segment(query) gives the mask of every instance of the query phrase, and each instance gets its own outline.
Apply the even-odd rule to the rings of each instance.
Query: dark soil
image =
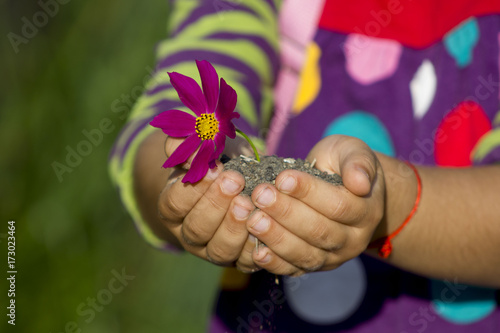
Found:
[[[328,174],[312,167],[310,163],[301,159],[284,158],[280,158],[276,156],[267,156],[261,157],[261,162],[245,156],[241,155],[235,159],[230,159],[226,156],[222,156],[221,160],[224,164],[224,168],[238,171],[245,177],[246,185],[242,193],[250,195],[257,185],[264,183],[269,183],[273,184],[278,174],[285,170],[290,169],[301,171],[308,173],[335,185],[343,185],[341,177],[336,174]]]

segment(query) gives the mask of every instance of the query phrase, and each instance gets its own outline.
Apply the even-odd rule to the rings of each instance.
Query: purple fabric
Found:
[[[163,99],[155,103],[151,108],[155,111],[155,115],[161,113],[159,112],[165,111],[171,109],[175,109],[181,107],[182,107],[182,103],[176,100],[176,101],[169,100],[165,99]]]
[[[173,86],[169,83],[167,84],[162,84],[154,86],[153,88],[147,91],[146,92],[147,95],[151,96],[156,95],[156,94],[168,89],[172,87]]]

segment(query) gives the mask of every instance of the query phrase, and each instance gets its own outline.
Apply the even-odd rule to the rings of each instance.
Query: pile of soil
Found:
[[[317,169],[310,163],[301,159],[285,158],[280,158],[276,156],[262,156],[260,163],[254,159],[241,155],[237,158],[231,159],[224,155],[221,160],[224,164],[224,169],[231,169],[239,172],[244,176],[246,183],[243,194],[251,195],[256,186],[262,183],[269,183],[273,184],[278,174],[285,170],[290,169],[302,171],[317,177],[335,185],[343,185],[341,177],[336,174],[328,174]]]

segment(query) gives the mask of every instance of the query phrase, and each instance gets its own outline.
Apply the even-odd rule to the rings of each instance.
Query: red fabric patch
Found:
[[[460,104],[445,116],[439,126],[434,139],[435,145],[435,156],[436,164],[440,166],[451,166],[462,167],[471,165],[471,153],[477,143],[482,136],[491,130],[491,123],[481,106],[474,102],[470,101],[460,102]]]
[[[376,0],[358,0],[354,1],[338,0],[326,0],[325,5],[319,24],[320,28],[346,33],[357,33],[375,37],[391,39],[398,41],[404,45],[416,48],[424,48],[441,39],[450,30],[469,17],[489,14],[500,13],[500,1],[496,0]]]

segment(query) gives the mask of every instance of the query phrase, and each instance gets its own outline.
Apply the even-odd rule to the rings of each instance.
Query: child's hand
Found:
[[[383,172],[376,156],[368,146],[358,139],[342,136],[329,136],[321,141],[313,148],[308,157],[310,161],[316,159],[316,167],[323,171],[338,173],[343,177],[344,186],[335,186],[308,174],[290,170],[282,172],[276,179],[276,187],[268,184],[262,184],[255,189],[252,195],[253,202],[259,209],[247,221],[248,230],[266,245],[253,253],[253,259],[257,265],[275,274],[298,275],[312,271],[333,269],[363,252],[375,234],[383,236],[384,230],[377,229],[384,214],[384,204],[385,184]]]
[[[217,168],[211,169],[203,179],[195,184],[183,184],[181,180],[192,161],[192,156],[185,164],[173,171],[166,186],[160,195],[158,207],[160,217],[166,227],[173,234],[184,249],[199,257],[219,265],[231,265],[236,263],[241,270],[248,271],[253,271],[257,269],[252,260],[251,254],[256,242],[250,238],[246,227],[246,220],[255,207],[249,197],[237,195],[243,190],[245,183],[243,176],[235,171],[228,171],[222,172],[223,165],[217,161]],[[170,138],[166,141],[165,148],[168,156],[172,153],[182,141],[181,139]]]

